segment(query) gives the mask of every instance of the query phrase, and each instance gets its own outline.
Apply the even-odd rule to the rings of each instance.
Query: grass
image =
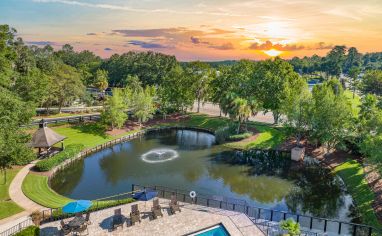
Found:
[[[382,228],[382,225],[378,221],[372,207],[372,203],[374,199],[374,194],[368,185],[364,177],[364,173],[363,168],[356,160],[350,160],[338,166],[334,170],[335,174],[337,174],[342,178],[346,185],[348,190],[352,196],[356,204],[363,222],[366,224],[371,225],[378,228]]]
[[[7,170],[7,181],[8,182],[4,183],[4,176],[2,172],[0,172],[0,219],[3,219],[23,211],[23,209],[15,203],[14,202],[10,200],[8,189],[10,184],[18,172],[19,170],[18,168],[15,168]]]
[[[81,125],[73,126],[63,126],[53,127],[52,129],[63,136],[68,137],[64,141],[65,145],[76,144],[83,144],[86,148],[90,148],[118,138],[136,131],[127,132],[120,135],[114,136],[109,135],[105,134],[104,129],[100,127],[95,123],[89,123]]]
[[[29,173],[24,180],[22,186],[22,190],[25,195],[33,201],[43,206],[50,208],[58,208],[63,206],[73,200],[58,194],[51,189],[48,184],[48,177],[39,174]]]
[[[285,139],[286,137],[281,128],[276,128],[269,124],[262,123],[256,122],[249,122],[248,126],[255,128],[260,134],[255,140],[249,141],[244,140],[237,142],[230,142],[225,144],[226,147],[237,149],[262,148],[266,149],[271,148],[275,148],[281,144]],[[219,128],[223,126],[227,126],[231,122],[228,118],[220,117],[212,117],[207,115],[201,114],[191,114],[190,119],[177,123],[180,125],[196,127],[208,129],[215,131]]]

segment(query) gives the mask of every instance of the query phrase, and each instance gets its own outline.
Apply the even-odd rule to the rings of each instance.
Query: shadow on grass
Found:
[[[71,127],[74,128],[72,129],[78,130],[82,133],[90,134],[102,137],[102,138],[106,138],[108,137],[106,133],[104,132],[106,131],[104,127],[103,127],[97,123],[87,123],[89,124],[84,124]]]

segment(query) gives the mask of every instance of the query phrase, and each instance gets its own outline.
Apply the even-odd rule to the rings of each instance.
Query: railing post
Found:
[[[324,225],[324,232],[326,232],[327,228],[327,220],[325,218]]]
[[[313,225],[313,218],[311,216],[310,221],[310,229],[312,229]]]
[[[371,236],[372,234],[372,229],[373,228],[369,227],[369,234],[367,235]]]
[[[246,210],[245,210],[247,217],[249,212],[249,207],[247,206],[246,205]]]
[[[356,225],[354,225],[353,228],[353,236],[356,236]]]
[[[341,233],[342,224],[343,223],[339,222],[338,234],[340,235]]]
[[[235,211],[236,205],[237,204],[233,203],[233,211]]]
[[[297,223],[299,223],[300,215],[297,215],[297,220],[296,218]]]
[[[207,207],[209,207],[209,199],[207,199]]]
[[[270,221],[273,221],[273,216],[274,212],[275,211],[271,210],[271,214]]]

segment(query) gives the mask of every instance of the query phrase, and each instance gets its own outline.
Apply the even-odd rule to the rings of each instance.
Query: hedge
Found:
[[[36,164],[36,170],[41,172],[48,171],[52,169],[56,166],[57,166],[66,160],[75,157],[80,151],[84,149],[84,145],[80,144],[71,144],[66,147],[63,151],[47,159],[40,161]]]
[[[254,134],[251,132],[247,132],[245,133],[233,135],[231,135],[226,139],[229,141],[239,141],[250,137]]]
[[[40,231],[39,227],[35,226],[30,226],[26,228],[14,235],[17,236],[39,236],[40,232]]]

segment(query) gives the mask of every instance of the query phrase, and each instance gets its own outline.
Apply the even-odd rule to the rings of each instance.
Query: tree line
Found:
[[[153,52],[129,52],[120,55],[116,54],[107,59],[102,59],[89,51],[76,52],[71,45],[65,45],[59,50],[55,50],[49,45],[43,47],[27,46],[21,39],[16,37],[16,31],[6,25],[0,25],[0,86],[1,94],[0,109],[1,115],[0,126],[4,132],[0,134],[0,164],[6,168],[7,159],[29,161],[32,155],[26,144],[30,138],[19,126],[30,121],[36,107],[56,107],[61,108],[77,101],[89,104],[103,104],[102,121],[108,128],[121,127],[127,119],[127,111],[131,111],[139,123],[145,122],[157,113],[165,116],[174,112],[185,112],[196,102],[198,111],[201,104],[205,102],[212,102],[220,106],[221,112],[229,116],[236,123],[235,133],[246,132],[246,124],[250,116],[255,115],[260,112],[271,112],[276,123],[282,123],[298,141],[304,138],[317,145],[324,145],[330,149],[349,146],[376,162],[380,162],[380,151],[378,147],[382,142],[381,119],[382,71],[377,69],[367,70],[363,63],[359,64],[359,58],[364,59],[366,55],[359,56],[357,51],[339,46],[334,47],[324,58],[313,57],[287,61],[278,58],[261,61],[243,60],[221,64],[213,64],[197,61],[185,63],[178,62],[175,57]],[[321,70],[325,64],[325,73],[332,75],[310,92],[307,85],[308,77],[299,75],[301,65],[295,64],[299,60],[314,61]],[[352,104],[340,75],[345,71],[349,74],[357,65],[361,66],[355,78],[363,71],[362,79],[358,81],[357,88],[362,98],[362,104],[358,110]],[[112,96],[94,97],[85,90],[89,87],[95,87],[102,93],[107,87],[113,87]],[[378,64],[374,57],[368,61],[374,65]]]

